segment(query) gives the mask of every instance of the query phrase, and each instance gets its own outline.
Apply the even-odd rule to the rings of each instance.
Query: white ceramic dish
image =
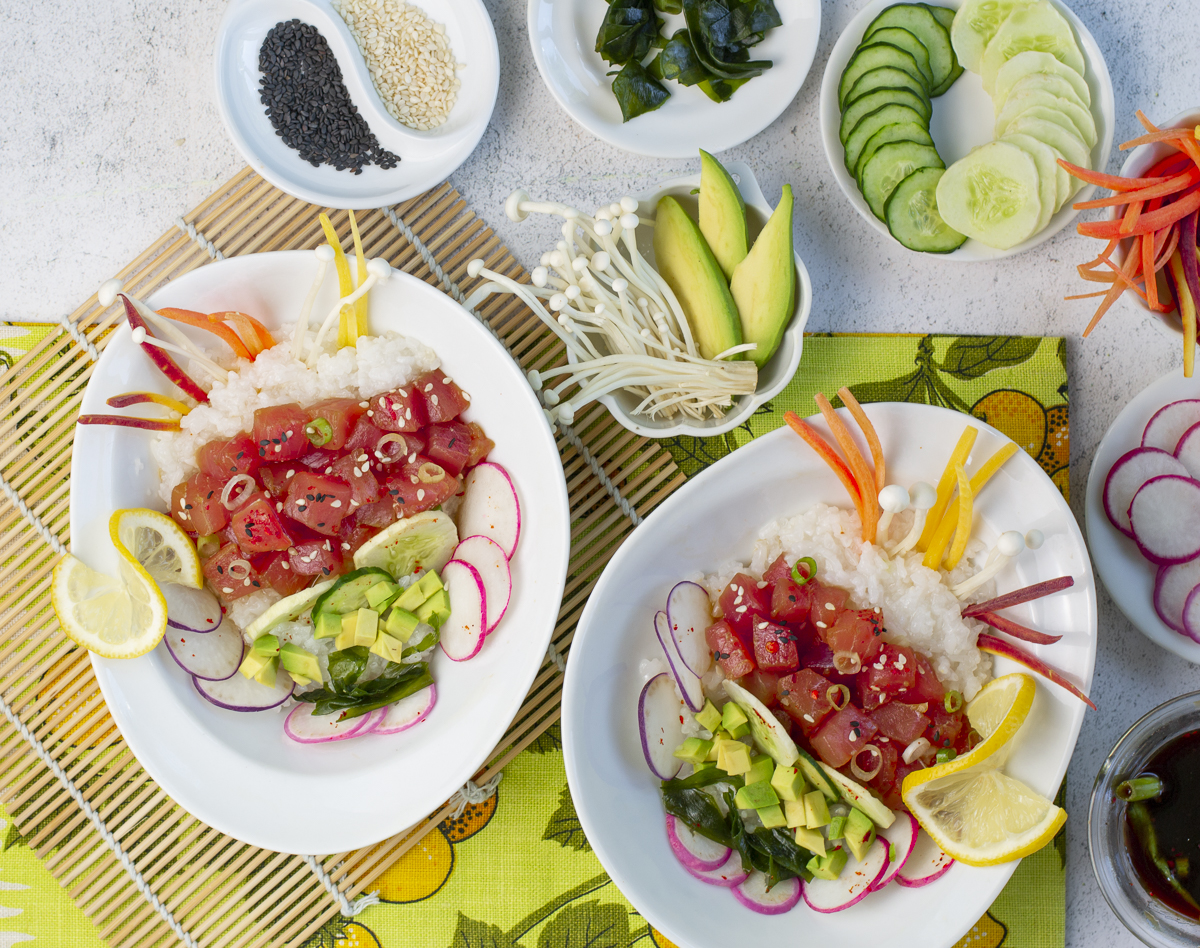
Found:
[[[230,4],[218,31],[214,60],[218,110],[229,134],[249,164],[269,182],[289,194],[319,206],[358,210],[384,207],[415,196],[444,181],[474,150],[490,120],[499,86],[499,54],[491,19],[481,0],[454,0],[423,8],[432,19],[444,25],[456,59],[467,66],[457,73],[462,84],[447,122],[435,129],[423,132],[407,128],[388,113],[372,83],[366,63],[344,21],[325,0],[243,0]],[[316,26],[329,44],[353,102],[383,147],[402,157],[396,168],[384,170],[372,164],[357,174],[327,165],[313,167],[276,135],[259,97],[259,50],[266,35],[277,23],[295,18]]]
[[[761,527],[776,517],[798,513],[817,501],[847,506],[846,494],[833,474],[789,429],[783,428],[754,440],[693,478],[652,513],[616,553],[590,597],[578,627],[568,663],[563,698],[563,729],[566,770],[579,818],[593,848],[616,884],[648,922],[682,948],[780,944],[887,945],[891,948],[948,948],[978,920],[1010,877],[1016,864],[979,869],[956,865],[938,881],[918,890],[891,886],[843,913],[820,915],[802,905],[772,918],[741,908],[732,897],[691,877],[668,848],[658,784],[643,760],[636,718],[640,660],[656,655],[652,621],[674,583],[696,572],[708,573],[730,558],[747,559]],[[1022,606],[1013,616],[1044,631],[1064,634],[1058,645],[1029,647],[1087,690],[1094,666],[1097,624],[1094,582],[1082,536],[1065,501],[1041,468],[1022,451],[1003,467],[977,501],[975,536],[991,541],[1004,530],[1040,528],[1048,538],[1039,550],[1025,552],[997,578],[1000,591],[1069,573],[1077,581],[1069,591]],[[966,422],[981,428],[973,457],[985,458],[1008,439],[991,427],[942,408],[890,403],[864,406],[881,437],[893,483],[936,480]],[[1067,769],[1086,707],[1063,689],[1039,681],[1033,706],[1007,770],[1041,793],[1053,798]],[[1012,662],[996,659],[995,674],[1022,670]]]
[[[803,333],[812,305],[812,284],[807,270],[799,255],[795,254],[797,277],[796,308],[776,353],[759,371],[758,386],[753,395],[741,397],[724,417],[700,423],[695,421],[681,422],[674,418],[655,419],[644,415],[631,415],[639,399],[625,392],[612,393],[599,399],[622,426],[635,433],[646,437],[663,438],[685,435],[709,437],[721,434],[746,423],[758,408],[785,388],[796,372],[803,348]],[[748,238],[753,243],[772,212],[748,165],[742,162],[726,162],[725,166],[737,184],[747,208]],[[696,173],[669,180],[658,187],[635,196],[644,212],[651,213],[661,198],[668,195],[676,196],[694,218],[697,212],[694,191],[700,184],[700,174]],[[639,252],[654,265],[653,236],[650,228],[644,227],[637,230]]]
[[[437,351],[445,367],[473,395],[471,413],[498,445],[491,457],[510,471],[522,502],[522,536],[512,564],[513,596],[504,620],[476,658],[456,664],[437,651],[432,665],[440,699],[427,721],[407,732],[318,745],[300,745],[285,738],[281,712],[238,713],[220,709],[204,701],[162,646],[135,660],[92,659],[101,690],[120,730],[139,761],[172,798],[197,818],[236,838],[275,851],[324,854],[358,848],[392,836],[430,813],[475,772],[509,724],[542,662],[559,609],[569,549],[569,507],[558,451],[543,414],[518,367],[477,320],[439,291],[409,275],[399,274],[370,292],[372,330],[391,329],[418,337]],[[89,425],[75,431],[70,517],[74,553],[93,567],[115,574],[116,559],[106,530],[113,509],[146,506],[162,509],[148,432]],[[203,267],[174,280],[147,300],[151,306],[177,306],[207,312],[241,308],[272,327],[294,320],[317,268],[311,252],[291,251],[248,255]],[[129,390],[171,391],[171,386],[134,345],[127,325],[121,324],[97,364],[83,400],[82,412],[105,411],[105,398]],[[314,309],[326,313],[335,300],[336,280],[329,276]]]
[[[727,103],[714,103],[698,88],[665,83],[672,96],[657,110],[623,123],[620,109],[611,89],[610,66],[594,50],[596,35],[607,10],[605,0],[528,0],[527,14],[528,30],[536,64],[547,87],[567,114],[595,136],[626,151],[658,158],[695,158],[700,147],[714,154],[747,141],[768,126],[786,109],[800,89],[813,62],[820,31],[820,0],[781,0],[776,4],[783,22],[752,50],[754,58],[772,60],[774,66],[739,89]],[[665,23],[662,33],[667,36],[684,27],[683,15],[661,16]]]
[[[1133,541],[1115,528],[1105,513],[1102,500],[1105,479],[1114,462],[1126,452],[1139,446],[1146,423],[1159,408],[1178,399],[1200,398],[1200,378],[1186,379],[1179,367],[1149,385],[1129,402],[1112,423],[1097,448],[1089,474],[1086,493],[1085,512],[1088,543],[1096,570],[1113,600],[1133,625],[1154,643],[1193,663],[1200,664],[1200,644],[1170,628],[1158,616],[1153,607],[1153,591],[1157,568],[1142,556]]]
[[[827,160],[843,192],[862,218],[881,234],[894,241],[884,223],[871,210],[844,164],[844,152],[839,136],[841,114],[837,99],[838,81],[868,25],[884,9],[898,0],[872,0],[850,21],[831,52],[823,77],[820,95],[820,127]],[[979,75],[965,70],[945,94],[934,99],[930,132],[947,167],[977,147],[994,140],[994,111],[991,98],[983,89]],[[1059,0],[1051,0],[1073,27],[1086,61],[1086,78],[1092,97],[1092,112],[1097,124],[1098,142],[1092,150],[1092,168],[1106,168],[1111,146],[1115,116],[1113,87],[1105,60],[1094,38],[1077,16]],[[1045,242],[1069,224],[1078,214],[1070,204],[1089,199],[1096,187],[1086,186],[1054,215],[1045,228],[1021,244],[1007,250],[997,250],[970,238],[954,252],[940,256],[955,261],[976,261],[1014,256]],[[962,0],[938,0],[938,5],[958,10]]]

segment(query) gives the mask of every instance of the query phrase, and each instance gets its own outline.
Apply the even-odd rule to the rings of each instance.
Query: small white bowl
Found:
[[[318,206],[359,210],[374,209],[414,197],[441,183],[473,152],[490,120],[499,86],[499,54],[491,19],[481,0],[451,0],[422,7],[431,20],[444,25],[454,57],[466,66],[457,73],[462,85],[448,120],[436,129],[420,131],[405,127],[390,115],[373,85],[367,65],[348,27],[327,0],[244,0],[229,5],[218,32],[214,60],[218,109],[232,140],[254,170],[280,190]],[[402,158],[393,170],[367,165],[360,174],[326,165],[313,167],[275,133],[259,97],[259,51],[268,32],[278,23],[296,18],[317,28],[328,42],[352,101],[382,146]]]
[[[794,254],[797,276],[796,308],[775,354],[759,371],[756,391],[751,396],[740,396],[730,410],[721,418],[713,418],[703,422],[681,421],[676,418],[654,418],[630,413],[642,399],[625,391],[611,393],[598,399],[622,426],[638,435],[654,438],[666,438],[679,436],[712,437],[726,432],[746,423],[759,407],[786,387],[797,370],[803,346],[803,332],[811,309],[812,287],[808,272],[799,255]],[[746,207],[749,240],[753,242],[772,212],[750,168],[744,162],[734,161],[723,164],[737,184]],[[694,192],[701,185],[699,172],[668,180],[657,187],[634,195],[641,209],[653,209],[661,197],[673,195],[695,217],[697,200]],[[639,251],[653,266],[654,257],[651,227],[644,227],[637,230]]]

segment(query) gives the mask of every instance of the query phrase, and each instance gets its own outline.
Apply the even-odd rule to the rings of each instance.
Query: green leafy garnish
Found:
[[[761,39],[761,35],[748,31],[750,26],[763,18],[749,11],[735,16],[735,12],[747,5],[733,0],[684,0],[684,10],[691,41],[702,66],[715,78],[733,80],[754,78],[773,66],[770,60],[749,60],[749,46],[743,39]]]
[[[343,673],[340,679],[334,677],[335,657],[356,650],[369,654],[366,648],[357,646],[331,654],[329,668],[333,688],[323,688],[296,695],[296,700],[314,704],[313,713],[319,715],[342,711],[339,720],[359,716],[415,693],[433,682],[427,663],[400,664],[389,662],[380,677],[358,684],[361,668],[353,676]],[[339,668],[350,672],[352,659],[339,659]]]
[[[682,0],[654,0],[654,6],[659,12],[667,14],[678,14],[682,12],[683,7]]]
[[[691,43],[688,31],[683,29],[676,32],[668,42],[661,53],[651,63],[649,69],[656,78],[667,80],[674,80],[685,86],[695,85],[711,78],[701,64]]]
[[[595,50],[611,65],[623,65],[635,61],[640,63],[656,44],[661,23],[655,12],[652,0],[611,0],[597,36]]]
[[[670,92],[635,59],[628,62],[613,79],[613,91],[621,110],[624,123],[642,114],[656,110],[670,97]]]
[[[681,820],[690,828],[700,835],[732,848],[733,842],[730,836],[727,821],[721,814],[712,797],[700,789],[688,788],[678,788],[666,789],[664,784],[663,795],[664,805],[667,811]]]
[[[329,656],[328,667],[332,690],[337,693],[347,693],[355,686],[363,672],[370,657],[369,649],[364,646],[353,646],[346,649],[332,652]]]

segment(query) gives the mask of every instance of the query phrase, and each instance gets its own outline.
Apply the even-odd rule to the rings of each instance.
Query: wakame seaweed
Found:
[[[701,789],[681,787],[668,787],[668,782],[664,782],[662,793],[666,811],[681,820],[697,833],[732,849],[733,845],[726,819],[721,815],[720,811],[712,797]]]
[[[611,0],[597,36],[595,50],[611,65],[624,65],[635,61],[640,63],[655,45],[659,35],[661,21],[656,14],[653,0]]]
[[[635,58],[628,62],[614,78],[612,88],[621,110],[624,123],[637,116],[658,109],[670,96],[670,92]]]
[[[682,0],[654,0],[654,6],[659,12],[667,14],[678,14],[682,12]]]
[[[738,788],[744,786],[744,778],[740,776],[730,775],[715,766],[694,773],[685,778],[663,781],[662,785],[663,789],[687,789],[700,788],[713,785],[717,783],[726,783]]]
[[[295,695],[296,701],[314,703],[313,713],[319,715],[342,711],[339,720],[359,716],[411,695],[433,682],[427,663],[421,662],[409,664],[388,663],[383,673],[375,679],[358,683],[366,662],[362,655],[369,655],[368,648],[357,646],[330,654],[329,667],[332,688],[323,688]]]
[[[684,11],[692,43],[701,64],[713,77],[727,79],[746,79],[756,77],[774,64],[768,60],[750,60],[747,45],[735,38],[745,30],[745,24],[739,25],[739,21],[746,17],[734,17],[734,11],[744,6],[734,0],[684,0]],[[752,20],[754,14],[746,14]]]
[[[685,86],[692,86],[708,80],[710,76],[701,63],[693,47],[687,29],[681,29],[674,34],[660,53],[651,63],[649,69],[656,78],[667,80],[674,80]]]

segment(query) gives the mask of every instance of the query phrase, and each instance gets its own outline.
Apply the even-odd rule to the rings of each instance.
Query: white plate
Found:
[[[820,124],[826,157],[843,192],[858,212],[875,230],[893,240],[884,222],[873,214],[844,163],[844,152],[839,136],[841,114],[837,95],[839,79],[870,22],[884,9],[895,4],[896,0],[872,0],[850,21],[833,48],[823,75],[820,97]],[[994,110],[991,98],[983,89],[979,75],[965,70],[945,94],[934,99],[930,132],[947,167],[977,147],[994,140]],[[1091,153],[1093,168],[1105,169],[1110,154],[1115,116],[1115,106],[1111,79],[1103,56],[1094,38],[1077,16],[1059,0],[1051,0],[1073,28],[1086,61],[1086,80],[1092,95],[1092,111],[1097,127],[1098,140]],[[971,239],[943,258],[959,261],[996,259],[1018,254],[1039,245],[1063,229],[1079,214],[1070,204],[1090,199],[1096,188],[1088,184],[1051,218],[1046,227],[1023,243],[1002,251]],[[938,5],[958,9],[962,0],[939,0]]]
[[[528,30],[536,64],[547,87],[565,111],[593,135],[626,151],[658,158],[695,158],[699,147],[714,153],[742,144],[768,126],[786,109],[802,85],[812,64],[820,32],[820,0],[776,0],[783,24],[769,32],[762,43],[752,49],[752,58],[772,60],[774,66],[739,89],[727,103],[714,103],[698,88],[667,82],[671,97],[657,110],[623,123],[620,109],[611,89],[610,66],[594,50],[597,33],[607,8],[606,0],[528,0]],[[683,15],[661,16],[665,23],[661,33],[669,36],[685,25]]]
[[[760,527],[775,518],[801,512],[816,501],[848,506],[845,492],[830,470],[788,429],[782,428],[754,440],[693,478],[652,513],[616,553],[590,597],[573,641],[563,694],[564,754],[571,792],[583,829],[606,870],[638,911],[681,948],[780,944],[887,945],[891,948],[948,948],[978,920],[1010,877],[1016,864],[981,869],[957,865],[938,881],[918,890],[891,886],[843,913],[819,915],[801,904],[788,913],[768,918],[740,907],[729,894],[692,878],[669,851],[658,785],[642,758],[636,718],[640,660],[658,654],[650,624],[674,583],[694,572],[710,573],[728,559],[748,559]],[[999,472],[977,501],[975,535],[989,541],[1005,530],[1040,528],[1048,538],[1040,550],[1024,552],[997,580],[1001,591],[1069,573],[1077,581],[1072,589],[1013,610],[1014,619],[1065,637],[1054,646],[1025,646],[1088,690],[1094,665],[1097,626],[1094,583],[1084,543],[1069,508],[1045,473],[1026,452],[1019,452]],[[973,455],[977,463],[1009,440],[993,428],[942,408],[890,403],[864,406],[879,433],[894,482],[935,481],[966,423],[981,429]],[[1086,707],[1061,688],[1039,681],[1036,698],[1007,771],[1052,798],[1065,775]],[[1009,661],[995,659],[996,675],[1023,669]]]
[[[491,117],[499,85],[499,52],[491,20],[481,0],[451,0],[425,9],[431,19],[444,25],[456,60],[467,65],[457,74],[461,84],[456,103],[444,125],[429,131],[410,130],[391,117],[375,89],[363,57],[346,24],[326,0],[243,0],[230,4],[218,31],[214,60],[218,110],[233,141],[252,168],[280,190],[318,206],[360,210],[379,208],[411,198],[444,181],[474,151]],[[276,135],[259,97],[259,52],[265,36],[277,23],[296,18],[317,27],[331,48],[352,101],[383,147],[402,157],[398,165],[387,171],[371,164],[357,174],[327,165],[313,167]]]
[[[1104,482],[1114,462],[1126,452],[1140,446],[1144,427],[1154,413],[1168,403],[1181,399],[1200,398],[1200,378],[1184,379],[1181,368],[1177,368],[1148,386],[1131,400],[1112,423],[1097,448],[1088,478],[1085,507],[1088,542],[1096,570],[1113,600],[1133,625],[1156,644],[1191,662],[1200,664],[1200,644],[1170,628],[1158,616],[1153,607],[1153,591],[1157,568],[1141,555],[1133,541],[1112,526],[1103,506]]]
[[[162,646],[133,661],[92,659],[100,687],[121,733],[145,769],[174,800],[205,823],[255,846],[292,853],[333,853],[373,844],[406,829],[440,805],[475,772],[507,728],[543,660],[560,605],[569,549],[569,507],[559,455],[545,419],[519,368],[477,320],[442,293],[414,277],[398,273],[370,293],[370,326],[410,334],[436,349],[444,366],[474,398],[469,416],[483,425],[497,445],[491,457],[510,471],[522,502],[522,535],[513,562],[514,593],[503,622],[474,660],[454,664],[438,651],[431,663],[440,699],[426,722],[410,731],[318,745],[299,745],[284,737],[282,712],[236,713],[206,703]],[[70,516],[73,552],[91,566],[115,574],[116,558],[106,531],[114,509],[144,506],[160,509],[157,468],[149,452],[150,434],[129,429],[86,425],[75,430]],[[205,266],[176,279],[146,300],[155,307],[174,306],[208,312],[240,308],[272,327],[295,319],[317,267],[311,251],[252,254]],[[171,386],[132,342],[127,324],[120,325],[97,364],[83,400],[82,412],[106,411],[105,398],[129,390],[171,391]],[[336,281],[329,275],[314,310],[327,313],[335,299]]]

